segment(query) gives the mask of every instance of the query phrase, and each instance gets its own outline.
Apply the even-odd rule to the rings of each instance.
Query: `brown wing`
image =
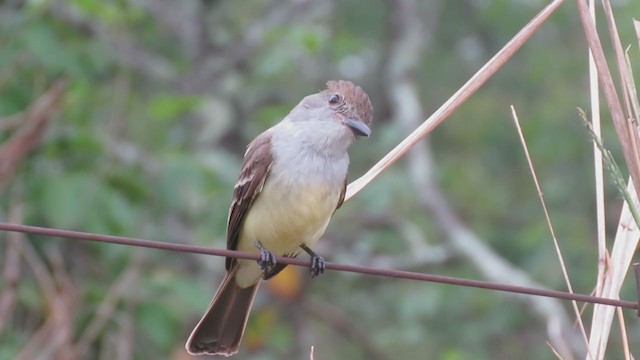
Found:
[[[341,191],[341,192],[336,208],[336,210],[340,208],[344,201],[346,193],[347,185],[347,179],[345,176],[344,185]],[[335,214],[335,211],[334,212]]]
[[[257,197],[261,191],[267,178],[272,161],[271,136],[269,132],[265,132],[260,135],[248,145],[240,173],[239,179],[234,188],[233,199],[229,211],[227,234],[227,248],[231,250],[236,250],[243,221],[253,202]],[[226,269],[229,271],[235,262],[234,258],[226,257]]]

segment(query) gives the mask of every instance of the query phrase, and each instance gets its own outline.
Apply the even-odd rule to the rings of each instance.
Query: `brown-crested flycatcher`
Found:
[[[370,136],[373,110],[369,97],[361,88],[348,81],[329,81],[325,90],[306,97],[279,123],[262,133],[248,145],[229,211],[227,234],[227,249],[261,253],[259,261],[226,258],[226,273],[207,311],[189,337],[185,348],[192,354],[215,354],[229,356],[237,352],[257,289],[262,279],[268,279],[282,270],[287,265],[275,263],[275,256],[295,256],[303,250],[311,256],[311,272],[314,277],[324,270],[324,261],[310,249],[323,234],[334,212],[343,202],[346,189],[349,160],[347,150],[357,136]]]

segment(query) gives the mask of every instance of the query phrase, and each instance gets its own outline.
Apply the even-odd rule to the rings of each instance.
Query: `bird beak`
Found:
[[[360,119],[346,118],[343,123],[352,130],[353,133],[357,136],[361,136],[368,137],[371,135],[371,131],[369,127],[363,122]]]

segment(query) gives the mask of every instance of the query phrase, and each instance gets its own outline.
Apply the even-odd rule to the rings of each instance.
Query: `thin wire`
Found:
[[[638,303],[634,302],[552,290],[531,288],[485,281],[473,280],[447,276],[389,269],[384,269],[352,265],[331,263],[326,262],[326,269],[394,278],[447,284],[493,290],[505,292],[547,297],[608,305],[632,309],[640,310]],[[97,242],[117,244],[171,251],[231,257],[253,260],[258,260],[259,255],[254,253],[184,244],[162,242],[144,239],[106,235],[9,223],[0,223],[0,231],[18,232],[39,235]],[[299,266],[309,266],[309,262],[301,259],[282,257],[276,257],[276,261],[280,263]]]

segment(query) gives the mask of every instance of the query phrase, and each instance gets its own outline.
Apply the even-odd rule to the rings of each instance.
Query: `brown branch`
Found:
[[[73,292],[70,288],[60,287],[56,284],[55,277],[48,269],[44,262],[29,242],[25,241],[22,248],[22,254],[26,263],[32,270],[44,298],[46,307],[49,311],[47,320],[22,349],[16,358],[21,359],[46,358],[56,358],[56,354],[62,358],[69,358],[70,354],[66,350],[71,341],[72,323],[71,318],[75,312],[73,312]]]
[[[74,353],[81,358],[85,356],[91,345],[98,337],[112,316],[118,303],[126,293],[138,279],[141,263],[141,255],[137,252],[134,254],[127,267],[119,278],[108,291],[102,302],[98,307],[94,316],[86,327],[84,331],[80,336],[75,349]]]
[[[59,109],[63,94],[67,86],[67,80],[58,80],[42,95],[35,101],[26,112],[22,126],[5,142],[0,147],[0,188],[2,188],[14,174],[17,166],[27,153],[33,149],[40,141],[48,123],[51,118]]]
[[[6,323],[10,319],[10,315],[13,311],[15,305],[17,285],[20,279],[20,256],[24,234],[18,233],[9,233],[7,236],[5,262],[3,272],[4,287],[0,293],[0,332],[1,334]],[[23,202],[14,198],[11,202],[8,217],[8,221],[14,221],[21,222],[23,215]]]
[[[125,311],[121,312],[117,318],[117,323],[119,328],[116,337],[114,347],[115,347],[117,356],[115,358],[123,360],[132,359],[133,357],[135,347],[135,329],[133,317],[133,307],[129,304],[124,305]]]
[[[71,359],[79,357],[74,353],[73,340],[73,334],[78,296],[78,291],[71,277],[67,272],[63,256],[58,247],[49,247],[45,254],[50,265],[53,277],[56,284],[57,296],[56,307],[54,310],[54,319],[56,320],[55,329],[57,339],[52,340],[57,348],[56,354],[56,358]]]
[[[56,297],[56,289],[55,280],[44,262],[28,240],[23,242],[22,253],[26,263],[32,271],[38,286],[43,295],[43,300],[47,303],[49,308],[52,308]]]
[[[35,332],[18,353],[15,357],[15,360],[31,360],[37,358],[37,350],[41,348],[46,341],[52,339],[52,335],[55,331],[55,322],[52,318],[48,318],[42,326]]]
[[[17,128],[23,123],[24,119],[24,115],[21,111],[20,113],[13,114],[2,118],[0,118],[0,132],[2,132],[16,129]]]

